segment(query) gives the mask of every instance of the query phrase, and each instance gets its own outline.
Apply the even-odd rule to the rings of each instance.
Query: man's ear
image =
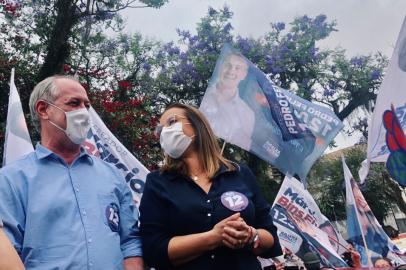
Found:
[[[49,105],[44,101],[42,100],[38,100],[35,106],[35,110],[39,118],[42,119],[46,120],[49,119],[48,113],[47,110]]]

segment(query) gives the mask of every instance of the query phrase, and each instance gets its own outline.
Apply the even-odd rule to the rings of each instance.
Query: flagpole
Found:
[[[330,240],[331,240],[342,247],[343,248],[347,251],[351,251],[349,249],[340,243],[338,243],[340,242],[331,236],[327,235],[329,239]]]
[[[224,140],[221,151],[221,156],[223,153],[227,142]]]
[[[365,237],[363,232],[362,225],[360,221],[360,217],[359,216],[357,203],[354,196],[353,189],[351,185],[351,182],[346,179],[346,178],[344,175],[346,186],[347,189],[347,182],[350,182],[349,184],[352,192],[349,193],[352,193],[348,195],[352,196],[352,198],[355,205],[355,212],[359,226],[360,226],[360,230],[362,238],[366,251],[366,253],[368,261],[368,268],[371,269],[373,265],[372,266],[371,255],[369,249],[366,243]],[[343,166],[344,165],[344,163],[348,170],[349,170],[348,166],[346,165],[344,156],[342,155]],[[349,179],[352,180],[353,180],[355,185],[358,187],[358,186],[353,178]]]
[[[366,251],[368,262],[368,267],[370,270],[372,266],[373,268],[371,257],[370,251],[368,247],[366,242],[364,232],[363,234],[362,224],[360,222],[360,218],[358,212],[358,206],[356,205],[354,206],[357,208],[355,212],[356,212],[356,214],[360,228],[361,235],[363,240]],[[355,203],[356,204],[355,198],[353,198]],[[353,197],[353,194],[352,195]]]

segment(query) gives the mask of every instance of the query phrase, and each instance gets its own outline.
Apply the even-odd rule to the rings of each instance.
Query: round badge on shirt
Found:
[[[238,212],[244,210],[248,205],[248,199],[244,194],[234,191],[230,191],[223,193],[221,196],[221,201],[224,206],[232,211]]]
[[[105,213],[110,229],[114,232],[118,232],[119,230],[119,208],[117,204],[115,203],[110,203],[106,208]]]

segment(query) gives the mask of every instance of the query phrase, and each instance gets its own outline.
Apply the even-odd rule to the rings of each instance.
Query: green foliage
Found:
[[[170,103],[181,102],[199,105],[206,89],[220,51],[224,43],[231,43],[279,85],[295,92],[306,99],[323,103],[332,108],[341,119],[347,119],[359,108],[371,110],[387,61],[382,55],[360,56],[348,59],[343,50],[323,50],[318,46],[318,42],[329,37],[336,27],[336,22],[329,22],[324,14],[312,18],[305,16],[298,17],[286,27],[285,22],[272,23],[269,31],[257,39],[234,35],[231,21],[233,14],[226,5],[220,10],[209,8],[207,13],[196,26],[196,35],[186,30],[177,30],[180,40],[166,43],[145,39],[140,34],[128,35],[121,33],[123,22],[117,11],[132,7],[145,7],[160,8],[167,0],[124,1],[120,0],[94,1],[95,5],[88,6],[87,2],[64,0],[23,1],[20,6],[0,10],[5,17],[0,23],[0,88],[8,90],[8,80],[11,68],[16,67],[16,83],[26,112],[30,92],[39,79],[54,73],[77,74],[92,99],[94,106],[113,133],[149,168],[153,168],[162,157],[157,140],[153,138],[151,132],[162,110]],[[334,210],[329,206],[343,204],[343,197],[336,196],[341,189],[338,179],[342,176],[340,164],[322,161],[316,165],[310,181],[323,184],[327,192],[321,192],[320,203],[329,216],[342,216],[343,212],[337,206]],[[225,152],[230,159],[249,163],[271,203],[284,177],[265,162],[235,146],[227,145]],[[7,110],[7,94],[0,97],[0,119],[4,126]],[[104,33],[107,28],[117,32],[117,36],[109,37]],[[361,129],[365,119],[360,119],[357,123]],[[378,205],[377,208],[384,209],[382,216],[387,209],[385,205]],[[361,159],[355,159],[353,165],[358,167]]]
[[[346,218],[345,207],[345,186],[341,155],[334,153],[325,156],[316,163],[309,174],[308,181],[308,187],[309,191],[314,197],[323,214],[324,214],[331,220],[341,220]],[[372,163],[369,175],[364,185],[360,186],[362,192],[367,202],[372,210],[378,221],[382,224],[385,217],[391,210],[391,204],[397,204],[404,212],[404,204],[400,188],[393,180],[389,178],[384,165],[380,163]],[[341,152],[345,156],[346,162],[355,179],[358,179],[358,170],[361,163],[366,157],[365,146],[356,146]]]
[[[168,0],[141,0],[139,1],[145,4],[149,7],[159,8],[163,6],[166,3],[170,1]]]

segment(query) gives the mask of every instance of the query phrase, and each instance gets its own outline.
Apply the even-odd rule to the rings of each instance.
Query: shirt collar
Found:
[[[53,156],[63,160],[62,158],[53,152],[49,149],[42,145],[38,142],[36,146],[35,152],[39,160],[44,159],[50,156]],[[93,160],[92,158],[82,146],[80,148],[80,152],[79,156],[75,158],[75,160],[82,159],[80,158],[86,157],[86,160],[88,160],[90,164],[93,164]]]

